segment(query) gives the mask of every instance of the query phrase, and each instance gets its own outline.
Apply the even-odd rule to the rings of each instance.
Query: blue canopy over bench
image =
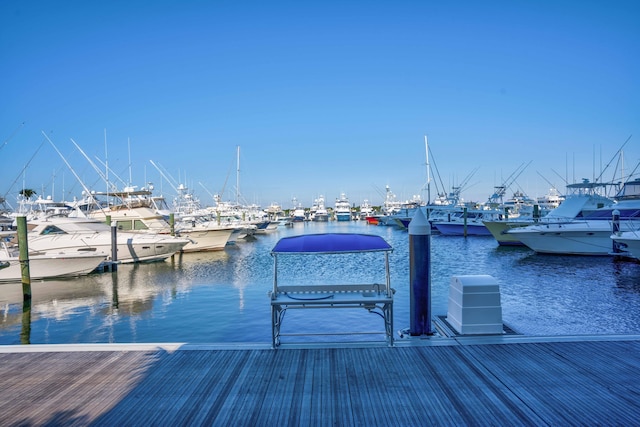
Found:
[[[321,308],[364,308],[381,316],[384,321],[384,333],[391,347],[393,343],[393,295],[395,290],[391,288],[389,269],[389,254],[393,249],[381,236],[355,233],[325,233],[323,234],[311,234],[287,237],[280,239],[271,251],[274,261],[274,275],[273,290],[269,292],[272,316],[272,344],[274,348],[280,345],[281,327],[286,309]],[[280,256],[291,255],[363,254],[372,252],[384,252],[385,283],[351,284],[308,284],[280,286],[278,282],[278,260]]]

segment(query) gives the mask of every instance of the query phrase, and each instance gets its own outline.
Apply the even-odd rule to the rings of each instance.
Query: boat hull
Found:
[[[387,226],[393,226],[397,225],[395,221],[392,216],[388,215],[382,215],[377,217],[378,223],[378,225]]]
[[[169,236],[141,233],[118,233],[116,237],[117,245],[117,261],[122,263],[149,262],[162,261],[179,251],[189,242],[185,239],[180,239]],[[30,237],[28,243],[30,251],[45,251],[58,250],[66,253],[81,252],[92,250],[102,254],[111,260],[112,248],[111,238],[97,232],[96,234],[79,234],[74,236],[66,235],[57,235]]]
[[[106,256],[100,253],[89,253],[77,254],[34,255],[29,255],[29,269],[31,279],[43,279],[65,277],[73,277],[88,274],[97,269],[105,260]],[[18,257],[9,257],[11,258],[0,259],[0,264],[9,266],[0,269],[0,282],[13,282],[22,280],[22,271],[21,264]]]
[[[368,224],[373,225],[379,225],[379,218],[375,216],[368,216],[364,218],[366,220]]]
[[[396,225],[400,228],[404,230],[408,230],[409,225],[411,221],[411,218],[401,218],[397,217],[399,218],[395,218]]]
[[[464,224],[452,223],[436,223],[438,222],[432,224],[437,230],[441,235],[450,236],[492,236],[491,232],[482,224],[466,224],[466,233]]]
[[[313,221],[318,222],[328,222],[329,218],[329,215],[327,214],[320,214],[316,213],[314,216]]]
[[[507,233],[507,231],[516,228],[533,224],[531,221],[484,221],[483,223],[485,226],[496,240],[499,245],[504,246],[524,246],[524,244],[512,234]]]
[[[223,250],[234,232],[234,228],[226,228],[216,229],[212,228],[208,229],[201,229],[197,228],[189,229],[185,229],[177,230],[176,234],[190,241],[182,248],[182,252],[193,252],[216,251]]]
[[[613,251],[613,242],[611,238],[612,230],[609,221],[598,221],[598,224],[576,224],[572,223],[529,226],[521,229],[515,229],[508,232],[528,247],[538,253],[572,255],[583,255],[604,256],[611,255]]]
[[[630,256],[636,259],[640,260],[640,232],[636,231],[627,232],[613,235],[610,237],[619,245],[620,249]]]
[[[276,221],[272,221],[266,220],[268,221],[264,221],[256,223],[256,228],[254,234],[263,234],[270,233],[278,229],[278,222]]]

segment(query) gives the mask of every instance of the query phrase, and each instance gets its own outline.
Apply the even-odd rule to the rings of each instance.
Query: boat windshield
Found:
[[[618,200],[623,199],[636,199],[640,198],[640,178],[630,182],[626,182],[615,198]]]
[[[54,225],[50,225],[46,227],[45,227],[40,234],[41,235],[63,234],[67,234],[65,231]]]
[[[620,208],[614,205],[612,207],[600,209],[583,217],[586,219],[601,220],[612,220],[613,216],[613,211],[617,209],[620,215],[620,220],[636,220],[640,219],[640,209],[636,208],[631,208],[627,209],[623,208]]]

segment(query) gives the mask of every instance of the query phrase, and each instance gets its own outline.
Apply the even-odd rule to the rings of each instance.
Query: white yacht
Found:
[[[99,267],[107,258],[105,253],[94,251],[78,252],[59,250],[52,250],[45,252],[31,251],[29,255],[29,278],[34,279],[44,279],[62,277],[70,277],[84,275],[90,273]],[[19,249],[17,245],[11,246],[3,239],[0,248],[0,282],[7,282],[20,281],[22,277],[22,264],[19,258]],[[10,237],[16,233],[12,231],[0,233],[4,238]]]
[[[550,211],[546,211],[550,206],[554,206],[555,202],[539,207],[538,211],[528,212],[523,215],[509,216],[504,220],[482,221],[499,244],[504,246],[515,245],[524,245],[513,232],[509,234],[509,230],[532,225],[567,222],[577,218],[582,218],[602,207],[612,204],[614,200],[602,194],[609,184],[593,183],[586,180],[582,182],[567,185],[567,195],[558,198],[563,201]]]
[[[316,199],[315,203],[315,207],[312,220],[318,222],[327,222],[329,218],[329,214],[326,208],[325,203],[324,196],[320,195],[318,199]]]
[[[306,215],[304,207],[299,203],[298,203],[296,198],[294,198],[293,201],[293,208],[291,212],[291,220],[294,222],[302,222],[306,220]]]
[[[364,199],[363,202],[360,207],[360,212],[359,216],[361,220],[365,220],[367,217],[371,217],[374,213],[373,207],[370,205],[368,199]]]
[[[104,255],[107,259],[111,259],[112,249],[111,227],[99,221],[85,218],[52,217],[30,222],[28,226],[33,227],[28,233],[28,242],[29,250],[43,252],[62,251],[66,253],[84,253],[91,252]],[[137,233],[118,230],[116,234],[117,246],[117,260],[123,263],[146,262],[163,260],[182,250],[190,241],[186,239],[171,236],[152,233]]]
[[[459,210],[453,211],[449,214],[446,220],[442,219],[435,219],[429,223],[442,235],[455,236],[469,235],[484,236],[492,235],[489,229],[485,226],[484,221],[496,220],[502,216],[502,211],[491,209],[472,209],[464,210]]]
[[[611,235],[611,239],[615,242],[614,250],[614,254],[620,253],[622,255],[626,255],[636,259],[640,260],[640,229],[630,231],[618,232]]]
[[[223,250],[235,232],[237,237],[239,232],[244,229],[244,226],[225,225],[219,224],[214,220],[207,219],[205,216],[195,216],[191,217],[185,217],[175,225],[175,234],[190,241],[182,249],[183,252],[195,252]]]
[[[351,221],[351,208],[349,200],[345,193],[341,193],[339,198],[336,199],[334,211],[336,221]]]
[[[555,218],[524,227],[511,229],[505,232],[535,251],[540,253],[582,255],[610,255],[613,251],[613,242],[611,236],[614,230],[613,216],[616,211],[619,215],[618,231],[622,232],[636,230],[640,227],[640,178],[625,183],[616,196],[613,203],[585,214],[581,212],[577,217],[564,220]],[[558,207],[567,206],[569,198]]]

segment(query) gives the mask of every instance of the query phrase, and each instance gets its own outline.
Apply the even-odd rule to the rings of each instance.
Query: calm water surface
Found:
[[[30,313],[23,313],[21,284],[0,284],[0,344],[176,342],[201,343],[226,343],[237,342],[270,343],[270,306],[267,294],[273,284],[273,260],[269,252],[280,237],[313,232],[358,232],[382,235],[394,248],[390,258],[392,286],[396,289],[394,321],[396,330],[409,327],[409,253],[407,232],[389,227],[370,226],[363,222],[297,223],[291,228],[281,228],[271,234],[257,236],[255,241],[239,243],[220,252],[187,254],[159,263],[120,266],[117,273],[103,273],[72,280],[32,282],[33,300]],[[520,333],[528,335],[640,334],[640,262],[617,262],[610,258],[539,255],[525,248],[502,248],[490,237],[453,237],[433,236],[431,241],[432,255],[432,314],[447,315],[448,285],[453,275],[490,274],[500,285],[504,323]],[[384,279],[377,260],[341,257],[338,262],[320,257],[307,257],[302,262],[291,262],[279,279],[281,283],[322,276],[323,280],[350,283]],[[283,324],[283,332],[296,332],[381,330],[381,319],[363,310],[346,309],[342,310],[289,310]],[[285,337],[286,341],[329,340],[325,337]],[[373,339],[350,336],[342,339]]]

